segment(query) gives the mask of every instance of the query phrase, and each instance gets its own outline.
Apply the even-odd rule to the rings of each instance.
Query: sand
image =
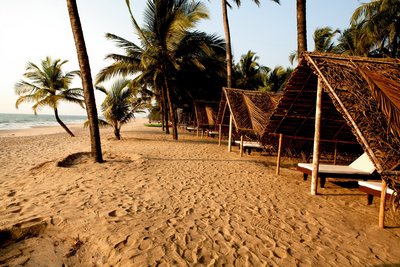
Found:
[[[280,177],[275,174],[275,158],[256,153],[240,158],[237,147],[229,154],[225,145],[219,147],[216,139],[197,137],[193,134],[180,135],[178,143],[159,129],[142,126],[145,120],[138,119],[122,128],[122,140],[115,141],[111,129],[101,129],[103,153],[106,163],[94,164],[86,153],[91,149],[87,130],[76,126],[72,128],[77,137],[71,138],[58,127],[0,133],[0,266],[376,266],[400,264],[400,227],[378,228],[379,198],[369,207],[365,195],[354,188],[344,188],[328,181],[325,189],[320,189],[321,196],[310,196],[310,181],[303,181],[302,174],[294,170],[292,161],[284,158]]]

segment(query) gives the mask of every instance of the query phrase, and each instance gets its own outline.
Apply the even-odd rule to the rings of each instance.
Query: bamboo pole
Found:
[[[379,226],[380,228],[384,228],[385,211],[386,199],[386,193],[387,185],[386,181],[382,179],[381,197],[380,202],[379,219]]]
[[[231,152],[232,150],[231,146],[232,140],[232,131],[233,118],[232,114],[230,114],[229,127],[228,145],[228,152]]]
[[[278,151],[277,160],[276,175],[279,175],[280,173],[280,168],[281,156],[282,142],[283,138],[283,134],[279,134],[279,140]]]
[[[218,145],[221,146],[222,132],[222,124],[219,124],[219,136]]]
[[[240,157],[243,157],[243,150],[244,152],[243,143],[243,135],[241,135],[240,138]]]
[[[313,151],[312,175],[311,186],[311,194],[316,196],[317,192],[318,170],[319,166],[320,146],[320,134],[321,116],[322,111],[321,113],[322,106],[321,108],[322,100],[322,81],[319,77],[318,79],[317,94],[316,105],[315,126],[314,140]]]

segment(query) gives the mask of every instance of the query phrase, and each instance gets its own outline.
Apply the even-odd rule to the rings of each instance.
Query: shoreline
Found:
[[[13,129],[0,129],[0,137],[8,137],[29,136],[43,135],[50,134],[62,133],[64,132],[68,135],[63,128],[59,125],[52,125],[50,126],[33,126],[29,128]],[[83,124],[74,123],[72,124],[66,124],[67,126],[72,132],[82,130],[80,129],[85,130],[83,126]]]

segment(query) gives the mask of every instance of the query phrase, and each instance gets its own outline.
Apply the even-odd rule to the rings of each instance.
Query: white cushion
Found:
[[[361,186],[369,188],[373,190],[380,191],[381,191],[382,186],[382,182],[372,182],[362,181],[358,181],[359,186]],[[393,194],[393,190],[389,188],[387,188],[386,193],[391,194]]]
[[[348,174],[356,174],[367,175],[371,174],[375,171],[375,167],[374,165],[370,160],[367,154],[366,153],[362,154],[362,155],[349,165],[337,165],[323,164],[319,164],[319,167],[318,172],[321,173],[327,173]],[[312,171],[313,165],[312,167],[312,163],[298,163],[298,166],[309,170]]]
[[[375,167],[374,165],[367,154],[368,153],[363,153],[363,154],[349,165],[351,167],[355,169],[356,169],[368,172],[371,174],[375,171]]]

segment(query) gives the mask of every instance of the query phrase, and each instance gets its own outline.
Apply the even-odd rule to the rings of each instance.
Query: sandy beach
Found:
[[[256,153],[240,158],[237,146],[229,154],[225,144],[219,147],[217,139],[197,137],[193,134],[181,134],[178,142],[161,132],[160,128],[144,127],[145,119],[138,119],[122,128],[122,141],[115,140],[111,129],[101,129],[104,164],[94,164],[86,154],[90,149],[88,131],[80,126],[71,127],[77,137],[71,138],[59,127],[38,128],[26,130],[0,132],[0,266],[400,266],[400,226],[378,229],[379,198],[374,199],[373,205],[366,205],[366,196],[356,188],[344,188],[328,181],[318,196],[310,196],[310,181],[304,181],[301,173],[295,170],[293,161],[284,158],[280,177],[275,174],[275,158]]]

